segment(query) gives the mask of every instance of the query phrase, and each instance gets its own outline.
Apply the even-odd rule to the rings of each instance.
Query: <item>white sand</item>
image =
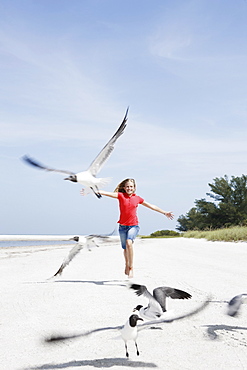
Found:
[[[192,300],[168,300],[168,309],[175,315],[188,311],[198,306],[210,293],[213,297],[208,307],[198,315],[184,320],[163,325],[162,329],[141,331],[138,340],[140,356],[136,356],[133,341],[129,345],[130,360],[125,359],[124,341],[112,339],[118,334],[111,332],[101,332],[89,337],[48,345],[43,343],[43,338],[55,333],[67,334],[107,326],[124,324],[135,305],[147,302],[143,297],[138,297],[124,286],[127,280],[123,272],[124,266],[121,248],[117,245],[104,245],[91,251],[83,250],[65,270],[62,276],[52,281],[46,280],[55,273],[71,247],[64,246],[5,248],[0,248],[0,298],[0,337],[1,343],[0,370],[88,369],[99,368],[122,369],[130,368],[149,369],[193,370],[204,369],[247,369],[247,306],[243,304],[239,316],[234,318],[225,314],[226,302],[236,294],[247,292],[247,243],[208,242],[203,240],[177,238],[179,239],[137,240],[135,244],[135,273],[134,282],[144,284],[151,290],[155,287],[163,285],[180,288],[192,294]]]

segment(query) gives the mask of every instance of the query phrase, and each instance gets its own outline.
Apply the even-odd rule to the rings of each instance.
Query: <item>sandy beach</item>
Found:
[[[129,343],[130,358],[126,360],[123,340],[116,338],[118,334],[110,331],[97,333],[88,337],[51,344],[45,344],[43,339],[52,334],[69,334],[101,327],[120,325],[125,323],[133,308],[138,304],[147,304],[147,299],[138,297],[125,286],[128,280],[124,274],[124,264],[121,247],[117,244],[103,244],[90,252],[85,249],[66,267],[61,277],[50,279],[72,247],[64,245],[5,248],[0,248],[0,275],[1,285],[0,320],[1,336],[0,370],[92,369],[97,368],[124,369],[130,368],[145,369],[197,370],[202,369],[247,369],[247,306],[243,304],[239,315],[235,317],[226,316],[226,302],[236,295],[247,291],[246,279],[247,243],[210,242],[203,240],[177,238],[175,239],[139,239],[134,243],[135,258],[133,282],[146,285],[150,291],[157,286],[169,286],[185,290],[193,296],[191,300],[167,300],[168,316],[175,316],[193,309],[200,305],[210,293],[211,297],[208,307],[195,316],[176,322],[157,326],[157,330],[149,329],[141,331],[137,340],[141,356],[136,355],[134,343]]]

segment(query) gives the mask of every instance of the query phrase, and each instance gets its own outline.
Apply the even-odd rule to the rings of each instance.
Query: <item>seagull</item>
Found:
[[[136,350],[137,355],[139,356],[139,351],[137,343],[137,341],[136,341],[138,336],[137,325],[138,320],[139,320],[143,321],[144,320],[137,315],[136,314],[132,314],[127,321],[123,327],[120,332],[121,336],[124,341],[125,345],[125,351],[127,359],[129,356],[127,345],[127,342],[131,340],[133,340],[135,344]]]
[[[127,322],[123,325],[112,327],[103,327],[80,333],[68,335],[53,335],[45,339],[45,343],[53,343],[59,341],[63,341],[77,338],[82,337],[86,337],[94,333],[105,331],[119,331],[122,338],[125,344],[125,353],[128,359],[129,355],[127,347],[127,342],[131,340],[135,342],[136,349],[137,351],[137,355],[139,355],[139,352],[137,344],[137,339],[139,331],[155,325],[163,324],[167,323],[171,323],[174,321],[183,319],[194,315],[198,313],[204,309],[209,304],[210,296],[208,299],[204,301],[201,305],[189,313],[168,319],[161,319],[152,321],[148,321],[141,324],[137,326],[137,322],[140,320],[145,321],[137,315],[133,314],[128,318]]]
[[[166,312],[166,298],[169,297],[175,299],[187,299],[192,298],[190,294],[184,291],[177,289],[169,287],[158,287],[153,290],[153,295],[148,291],[145,285],[134,284],[130,284],[129,288],[135,290],[135,292],[138,296],[143,295],[148,298],[149,302],[148,306],[144,308],[142,305],[138,305],[134,310],[139,312],[140,316],[148,320],[153,319],[157,319],[161,317],[164,312]]]
[[[108,235],[89,235],[85,236],[76,236],[72,239],[77,242],[79,243],[76,245],[70,250],[68,255],[64,260],[58,270],[53,276],[54,277],[61,275],[64,269],[75,257],[84,247],[85,246],[87,247],[88,251],[91,251],[91,247],[95,246],[96,247],[100,247],[96,244],[95,239],[97,239],[104,240],[108,238]]]
[[[227,313],[228,315],[233,317],[237,315],[240,308],[240,307],[246,298],[244,297],[247,297],[247,294],[241,294],[232,298],[228,303],[227,309]]]
[[[88,189],[91,189],[95,195],[99,198],[101,198],[101,194],[99,192],[99,188],[102,187],[108,183],[110,179],[108,178],[97,178],[96,176],[110,155],[114,148],[115,143],[119,137],[123,134],[126,126],[128,112],[129,108],[127,108],[126,113],[122,122],[118,129],[112,137],[92,162],[87,170],[79,173],[74,173],[70,171],[54,169],[46,166],[40,163],[27,155],[24,155],[22,158],[26,163],[35,167],[41,169],[48,171],[64,173],[70,175],[64,179],[73,182],[77,182],[81,184]]]

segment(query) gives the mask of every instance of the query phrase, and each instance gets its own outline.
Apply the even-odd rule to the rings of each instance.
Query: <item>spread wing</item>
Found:
[[[108,238],[108,236],[104,235],[99,235],[95,234],[93,235],[89,235],[82,238],[77,236],[76,235],[73,239],[78,242],[80,243],[76,245],[69,251],[69,253],[67,257],[66,257],[56,273],[52,276],[54,277],[58,275],[61,275],[64,269],[76,256],[83,248],[85,244],[86,244],[89,250],[91,246],[97,246],[97,245],[94,240],[96,238],[101,239],[99,240],[104,240]]]
[[[158,301],[162,308],[163,312],[167,311],[166,310],[166,297],[169,297],[173,299],[188,299],[192,297],[189,293],[186,292],[175,288],[167,287],[158,287],[153,290],[153,294],[154,298]]]
[[[79,333],[75,334],[67,335],[51,335],[51,336],[46,338],[45,341],[46,343],[50,343],[54,342],[67,340],[69,339],[73,339],[81,337],[86,337],[94,333],[111,330],[112,331],[121,330],[124,326],[125,325],[121,325],[119,326],[111,327],[107,327],[99,328],[92,330]]]
[[[111,330],[112,331],[120,330],[123,329],[124,325],[119,325],[121,326],[99,328],[92,330],[79,333],[75,334],[65,335],[50,335],[52,336],[46,338],[45,341],[46,343],[50,343],[54,342],[67,340],[71,339],[75,339],[81,337],[86,337],[94,333]],[[144,324],[140,325],[137,326],[137,330],[139,331],[147,328],[154,325],[166,323],[171,323],[174,321],[184,319],[184,318],[192,316],[198,313],[204,309],[209,303],[210,297],[208,297],[208,299],[204,302],[199,307],[188,313],[169,319],[163,319],[145,322]]]
[[[122,122],[118,129],[112,137],[97,156],[91,164],[88,169],[88,171],[90,171],[93,176],[96,176],[110,155],[114,148],[114,145],[117,140],[123,133],[125,129],[126,125],[128,112],[129,108],[127,108],[126,113]]]
[[[64,269],[75,257],[81,250],[83,247],[83,245],[81,244],[77,244],[71,249],[67,257],[66,257],[56,273],[55,272],[54,277],[58,275],[61,275]]]
[[[174,321],[182,320],[182,319],[193,316],[193,315],[197,314],[207,307],[207,306],[210,302],[211,297],[209,296],[200,306],[193,310],[185,314],[168,319],[161,319],[149,321],[145,322],[137,327],[138,331],[145,329],[151,326],[168,323],[172,323]]]
[[[58,172],[72,175],[76,174],[70,171],[64,170],[59,170],[48,167],[40,163],[34,159],[26,155],[21,158],[26,162],[26,163],[40,169],[42,169],[47,171]]]

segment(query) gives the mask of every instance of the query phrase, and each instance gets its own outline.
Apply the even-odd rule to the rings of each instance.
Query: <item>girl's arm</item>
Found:
[[[104,195],[102,196],[107,196],[113,198],[118,198],[118,193],[116,192],[111,192],[100,190],[99,189],[99,194]]]
[[[113,197],[111,198],[116,198],[118,197],[118,193],[114,192],[106,192],[108,191],[99,190],[98,193],[104,196]],[[80,193],[83,197],[85,194],[84,189],[81,189]]]
[[[156,206],[144,201],[143,203],[140,203],[146,207],[163,214],[164,215],[168,218],[172,220],[174,216],[172,212],[167,212]]]

